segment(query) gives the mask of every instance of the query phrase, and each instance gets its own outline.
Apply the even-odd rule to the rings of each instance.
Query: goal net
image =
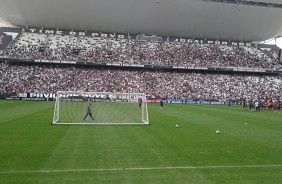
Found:
[[[81,92],[59,91],[57,94],[55,105],[54,115],[52,124],[112,124],[116,125],[129,124],[149,124],[147,105],[145,94],[139,93],[119,93],[97,92]]]

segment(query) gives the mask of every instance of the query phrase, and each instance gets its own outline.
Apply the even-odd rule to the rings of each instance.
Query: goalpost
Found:
[[[147,103],[145,94],[141,93],[120,93],[98,92],[86,92],[64,91],[58,91],[57,94],[55,105],[53,120],[52,124],[67,124],[108,125],[149,125],[148,111],[147,107]]]

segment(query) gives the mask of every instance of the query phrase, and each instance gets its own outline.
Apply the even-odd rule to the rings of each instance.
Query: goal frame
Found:
[[[146,95],[143,93],[122,93],[102,92],[87,92],[69,91],[58,91],[56,95],[55,108],[54,107],[53,122],[50,124],[55,125],[150,125],[148,112]],[[141,119],[142,123],[134,122],[119,123],[117,122],[113,123],[109,122],[91,122],[93,123],[85,122],[61,122],[59,121],[60,115],[59,108],[60,110],[60,94],[70,95],[74,94],[78,94],[91,95],[96,94],[94,93],[100,94],[116,96],[119,95],[125,95],[142,97],[142,103],[141,110],[142,108]],[[130,102],[120,102],[121,103],[132,103]],[[115,103],[119,103],[119,102],[115,102]]]

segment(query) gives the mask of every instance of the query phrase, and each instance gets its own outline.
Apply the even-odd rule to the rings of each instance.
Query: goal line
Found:
[[[149,125],[149,123],[130,123],[132,122],[126,123],[97,123],[93,122],[92,124],[92,122],[86,123],[65,123],[59,122],[61,123],[55,123],[53,122],[50,124],[55,125]]]

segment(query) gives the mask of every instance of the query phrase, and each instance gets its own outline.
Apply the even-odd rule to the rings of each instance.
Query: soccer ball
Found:
[[[218,130],[216,130],[216,134],[219,134],[221,132]]]
[[[180,127],[177,123],[176,126],[176,128],[179,128]]]

